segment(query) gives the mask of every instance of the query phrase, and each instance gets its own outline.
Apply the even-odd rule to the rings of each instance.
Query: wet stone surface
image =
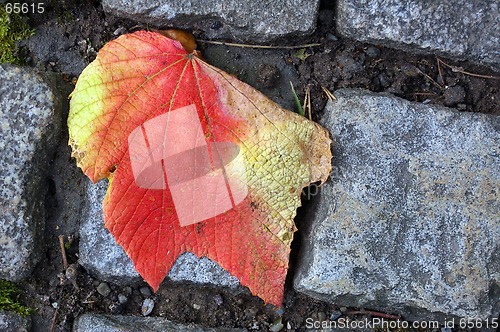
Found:
[[[30,331],[31,327],[31,321],[30,317],[24,317],[14,313],[4,311],[0,311],[0,331],[11,332],[26,332]]]
[[[48,83],[32,70],[12,66],[0,65],[0,145],[0,248],[0,278],[17,281],[28,276],[39,258],[46,216],[44,203],[44,198],[48,191],[47,175],[51,152],[53,151],[59,137],[58,131],[60,127],[60,101]]]
[[[222,328],[207,328],[191,324],[180,324],[169,321],[163,318],[145,318],[129,316],[118,316],[95,315],[87,314],[79,317],[74,326],[74,332],[115,332],[138,331],[150,332],[171,331],[202,332],[240,332],[247,331],[244,329]]]
[[[304,35],[312,32],[315,28],[319,0],[299,0],[292,2],[283,0],[273,1],[256,0],[251,2],[239,0],[233,0],[221,2],[214,0],[198,0],[186,2],[167,1],[109,0],[102,1],[104,10],[117,15],[159,26],[171,26],[192,28],[197,26],[205,32],[209,38],[215,38],[234,37],[238,39],[257,41],[266,41],[290,35]]]
[[[419,0],[404,1],[394,0],[386,1],[340,0],[337,5],[338,14],[336,22],[338,31],[345,36],[358,40],[403,49],[413,49],[422,52],[445,55],[461,59],[467,59],[487,64],[498,70],[500,69],[500,55],[498,51],[498,46],[500,42],[500,7],[496,1],[480,0],[463,2],[437,1],[430,2]]]
[[[347,89],[336,91],[337,100],[328,104],[321,123],[332,132],[334,157],[332,177],[322,188],[308,215],[312,222],[304,238],[295,283],[296,289],[309,295],[341,305],[369,308],[400,314],[411,320],[440,319],[455,316],[483,319],[495,317],[500,309],[498,290],[500,279],[499,258],[500,228],[498,224],[500,176],[499,146],[500,134],[500,118],[481,114],[463,113],[444,108],[409,102],[389,95]]]

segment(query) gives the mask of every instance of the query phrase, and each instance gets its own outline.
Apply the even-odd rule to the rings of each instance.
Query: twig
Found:
[[[443,86],[438,83],[428,75],[422,71],[418,68],[417,67],[418,72],[428,79],[429,81],[441,90],[443,89]]]
[[[412,94],[417,101],[418,97],[423,97],[430,96],[426,99],[422,102],[430,101],[430,99],[429,98],[436,97],[437,97],[437,95],[436,93],[428,92],[430,93],[424,92],[416,92]]]
[[[327,97],[330,101],[335,101],[336,99],[336,98],[328,89],[321,85],[322,90],[323,90]]]
[[[55,328],[56,320],[60,306],[60,302],[59,301],[53,317],[51,324],[50,332],[53,332]]]
[[[437,60],[437,65],[439,76],[439,80],[440,82],[438,83],[443,84],[444,84],[444,80],[441,69],[440,62],[438,58],[436,58]]]
[[[454,72],[462,73],[463,74],[480,78],[491,79],[500,79],[500,77],[496,76],[486,75],[482,75],[473,73],[466,71],[461,68],[456,66],[450,65],[441,60],[442,59],[437,58],[438,64],[440,63],[448,67]]]
[[[429,95],[436,96],[436,94],[431,92],[416,92],[413,94],[418,96],[423,95]]]
[[[430,93],[424,92],[417,92],[413,93],[413,94],[415,98],[428,96],[432,97],[436,97],[439,96],[435,93],[429,92]]]
[[[309,120],[312,120],[311,111],[311,103],[310,92],[310,88],[311,87],[307,86],[304,99],[303,107],[304,111],[307,110],[308,114]]]
[[[62,255],[63,267],[65,271],[68,267],[68,263],[66,255],[65,247],[64,242],[64,235],[59,235],[59,242]]]
[[[366,314],[377,317],[385,318],[389,319],[396,320],[400,319],[402,317],[399,315],[395,315],[387,314],[379,312],[368,310],[361,310],[357,311],[350,311],[345,314],[353,315],[362,314]]]
[[[269,49],[295,49],[320,46],[322,45],[319,43],[315,43],[307,44],[292,46],[282,46],[260,45],[243,44],[237,43],[232,43],[216,41],[200,40],[196,40],[196,42],[209,44],[220,45],[236,47],[247,48]]]

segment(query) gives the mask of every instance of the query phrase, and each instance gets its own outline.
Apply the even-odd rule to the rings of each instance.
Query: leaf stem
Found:
[[[62,256],[63,266],[64,270],[66,270],[68,266],[68,263],[65,249],[64,242],[64,235],[59,235],[59,242]]]

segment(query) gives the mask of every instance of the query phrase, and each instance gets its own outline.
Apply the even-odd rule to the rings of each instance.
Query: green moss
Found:
[[[7,311],[11,311],[19,314],[25,316],[29,315],[33,310],[20,304],[18,298],[21,291],[15,284],[8,281],[2,280],[0,278],[0,310]]]
[[[17,43],[19,41],[27,38],[33,35],[35,31],[29,27],[29,25],[25,22],[20,14],[7,13],[3,5],[0,9],[0,63],[5,63],[22,64],[23,62],[18,55],[19,49]]]

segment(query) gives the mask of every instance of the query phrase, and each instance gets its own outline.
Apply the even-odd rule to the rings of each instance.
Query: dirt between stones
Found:
[[[290,45],[318,43],[322,46],[291,50],[251,50],[239,47],[216,46],[201,42],[199,46],[207,61],[213,63],[257,88],[287,108],[295,109],[289,83],[292,79],[299,97],[303,99],[307,86],[310,90],[313,120],[319,118],[327,99],[322,87],[332,92],[340,88],[363,88],[378,92],[387,92],[409,100],[444,105],[465,111],[500,114],[498,80],[482,78],[465,73],[500,76],[489,69],[468,63],[459,63],[446,59],[439,65],[436,57],[416,55],[336,37],[333,22],[333,11],[331,5],[323,5],[320,12],[317,31],[311,36],[277,41],[273,45]],[[298,294],[293,290],[292,281],[298,252],[300,248],[300,227],[308,222],[301,218],[308,204],[304,200],[304,207],[300,209],[296,220],[299,229],[292,246],[291,265],[287,282],[283,312],[279,311],[246,292],[236,293],[211,287],[165,282],[156,294],[150,295],[145,284],[120,286],[107,283],[110,289],[102,295],[96,290],[101,282],[88,275],[80,266],[75,279],[77,287],[64,275],[59,244],[57,236],[63,234],[68,244],[68,238],[72,239],[66,250],[69,263],[76,263],[78,259],[78,214],[61,224],[56,217],[64,204],[59,203],[56,194],[62,181],[56,181],[55,171],[49,180],[48,215],[44,256],[32,276],[20,285],[25,291],[23,302],[36,309],[33,319],[34,331],[49,331],[54,321],[54,331],[70,331],[75,318],[82,313],[99,313],[140,315],[142,302],[145,298],[154,297],[156,305],[151,315],[165,317],[175,322],[200,324],[209,327],[244,327],[250,330],[268,330],[282,314],[283,326],[299,331],[305,330],[306,319],[323,320],[335,316],[349,316],[350,308],[341,308]],[[24,50],[29,65],[40,70],[61,73],[67,85],[66,94],[72,89],[72,85],[82,67],[74,64],[87,64],[94,59],[98,50],[108,41],[124,33],[149,27],[105,14],[97,1],[65,0],[56,6],[48,7],[43,15],[30,16],[29,21],[33,27],[50,32],[35,43],[26,43]],[[66,144],[68,134],[66,129],[56,160],[65,161],[80,182],[85,180],[77,171]],[[198,39],[205,39],[204,33],[193,26],[193,32]],[[465,69],[457,72],[445,64]],[[220,28],[220,23],[212,25],[214,29]],[[81,191],[74,196],[83,197]],[[278,56],[281,65],[275,64]]]

